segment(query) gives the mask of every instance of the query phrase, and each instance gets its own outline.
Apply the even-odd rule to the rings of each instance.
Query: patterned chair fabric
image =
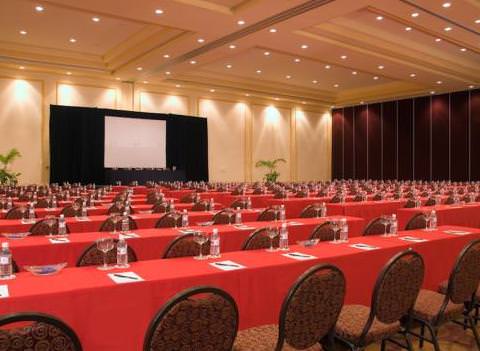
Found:
[[[45,198],[41,198],[43,199],[38,199],[36,204],[35,205],[36,208],[48,208],[50,206],[50,202]]]
[[[247,329],[239,332],[233,350],[239,351],[295,350],[322,350],[319,342],[327,343],[329,335],[336,322],[342,308],[345,292],[345,279],[343,273],[334,266],[321,264],[313,267],[304,273],[294,284],[283,302],[278,325],[268,325]]]
[[[256,195],[260,195],[265,194],[265,192],[263,188],[256,188],[253,190],[253,194]]]
[[[30,230],[32,236],[39,235],[47,235],[51,234],[54,235],[58,234],[58,218],[45,218],[34,224],[32,226]],[[68,233],[70,232],[68,227],[66,224],[66,232]]]
[[[380,218],[375,218],[371,220],[365,229],[363,233],[364,236],[374,235],[378,235],[386,233],[389,233],[391,224],[389,222],[386,226],[382,223],[383,219],[379,217]]]
[[[417,213],[408,221],[405,227],[405,230],[425,229],[427,225],[427,222],[425,214],[421,213]]]
[[[73,204],[75,205],[68,206],[62,209],[61,214],[65,215],[63,216],[66,217],[80,217],[82,214],[81,207],[77,206],[79,205]]]
[[[330,203],[340,203],[341,201],[341,196],[338,194],[335,195],[331,198]]]
[[[116,203],[110,207],[107,212],[108,215],[117,214],[122,215],[126,210],[126,206],[122,203],[123,204],[117,203]],[[133,209],[131,207],[130,209],[130,213],[133,213]]]
[[[117,215],[115,215],[116,222],[114,222],[114,220],[113,216],[110,217],[105,220],[101,225],[99,231],[102,232],[109,232],[114,231],[114,227],[116,231],[121,231],[122,223],[122,217]],[[129,230],[134,230],[138,229],[137,223],[135,221],[130,215],[129,218]]]
[[[316,218],[321,216],[321,204],[317,203],[313,204],[312,204],[305,207],[300,214],[299,218]]]
[[[252,233],[249,236],[245,241],[242,247],[242,250],[251,250],[268,249],[270,246],[270,239],[268,235],[268,228],[261,228],[256,230]],[[273,247],[279,247],[279,236],[277,235],[273,240]]]
[[[155,228],[166,228],[175,227],[175,219],[173,214],[171,213],[167,213],[161,217],[157,222],[155,225]],[[180,227],[182,223],[181,216],[178,216],[180,217],[176,220],[177,224],[176,227]]]
[[[20,206],[22,207],[15,207],[11,209],[6,213],[5,218],[6,219],[20,219],[27,218],[28,216],[28,210],[26,207]]]
[[[154,204],[152,208],[152,213],[165,213],[169,211],[169,207],[170,207],[167,203],[159,202],[158,202]]]
[[[248,201],[245,199],[238,199],[231,203],[231,205],[229,207],[233,209],[239,208],[242,209],[247,209],[248,205]]]
[[[412,199],[408,199],[404,207],[405,208],[415,208],[416,206],[416,201]]]
[[[194,241],[194,233],[188,234],[182,235],[174,239],[168,246],[163,254],[162,258],[166,259],[171,258],[184,257],[197,256],[200,251],[199,245]],[[202,245],[202,255],[208,255],[210,251],[210,242],[209,240]]]
[[[103,252],[97,249],[96,243],[93,243],[85,249],[77,261],[76,265],[77,267],[92,266],[98,266],[103,264],[104,257]],[[116,264],[117,260],[117,247],[118,239],[114,239],[114,248],[107,252],[107,264],[111,265]],[[127,250],[128,262],[137,262],[137,256],[134,250],[128,245]]]
[[[205,200],[198,202],[193,205],[191,211],[208,211],[209,209],[209,202],[208,200]]]
[[[180,201],[182,203],[195,203],[197,197],[195,193],[191,193],[191,194],[186,195],[181,198]]]
[[[67,325],[62,321],[52,316],[44,314],[27,312],[29,313],[18,313],[0,316],[0,351],[29,350],[43,350],[82,351],[82,346],[75,332]]]
[[[235,214],[233,210],[229,208],[222,210],[214,215],[212,219],[215,225],[216,224],[229,224],[234,223],[235,219]]]
[[[321,241],[330,241],[334,240],[334,232],[332,224],[328,222],[325,222],[315,227],[311,234],[310,235],[309,239],[318,239]]]
[[[257,221],[268,221],[279,220],[280,215],[278,206],[273,206],[271,207],[266,209],[258,216]]]
[[[146,334],[143,351],[184,350],[207,351],[230,351],[237,335],[238,325],[238,310],[234,300],[230,295],[220,289],[203,286],[189,289],[178,294],[165,304],[151,322]]]

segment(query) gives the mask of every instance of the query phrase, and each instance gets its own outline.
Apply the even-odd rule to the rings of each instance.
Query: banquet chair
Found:
[[[361,194],[356,194],[353,199],[353,202],[360,202],[364,201],[364,196]]]
[[[121,204],[117,202],[109,208],[107,212],[108,215],[114,214],[118,214],[121,215],[126,211],[126,207],[122,202]],[[132,208],[130,206],[130,213],[132,213],[134,212]]]
[[[368,224],[364,230],[363,235],[363,236],[378,235],[382,234],[389,233],[390,228],[391,224],[389,222],[386,226],[382,223],[383,219],[381,217],[377,217],[377,218],[372,219]]]
[[[287,197],[287,191],[278,191],[274,193],[274,199],[283,199]]]
[[[324,197],[328,196],[328,189],[323,189],[319,191],[316,196],[319,197]]]
[[[270,246],[270,239],[268,235],[268,228],[259,228],[250,234],[243,244],[241,250],[251,250],[268,249]],[[274,247],[279,247],[279,234],[272,241]]]
[[[306,191],[302,190],[300,191],[298,191],[295,195],[296,198],[304,198],[308,197],[308,193]]]
[[[353,351],[362,350],[369,345],[380,342],[382,346],[381,350],[385,350],[387,340],[403,348],[413,351],[413,347],[408,332],[410,331],[412,310],[423,283],[425,266],[422,257],[417,253],[410,249],[396,255],[384,266],[377,279],[372,296],[370,307],[362,305],[347,305],[343,307],[335,328],[335,337],[338,342],[348,347]],[[391,338],[399,334],[405,339],[406,344]]]
[[[261,187],[257,187],[259,188],[255,188],[253,191],[253,195],[261,195],[266,193],[264,189]]]
[[[163,194],[161,194],[158,192],[154,190],[152,190],[148,192],[146,198],[146,203],[149,204],[155,204],[157,201],[162,199],[163,198]]]
[[[161,217],[157,222],[155,225],[155,228],[166,228],[175,227],[175,220],[173,213],[167,213]],[[181,227],[182,220],[180,215],[179,217],[176,221],[177,221],[177,227]]]
[[[238,199],[231,203],[229,207],[233,209],[239,208],[242,209],[247,209],[248,205],[248,201],[245,199]]]
[[[235,219],[235,215],[234,211],[230,208],[226,208],[217,213],[213,216],[212,221],[216,224],[229,224],[234,223]]]
[[[12,273],[15,274],[21,271],[20,270],[20,269],[18,265],[14,259],[12,259]]]
[[[413,199],[408,199],[404,207],[405,208],[415,208],[416,206],[416,201]]]
[[[95,266],[99,266],[103,264],[104,260],[104,255],[102,251],[98,250],[96,242],[86,248],[82,253],[78,259],[76,263],[76,267]],[[117,247],[118,239],[114,239],[114,246],[112,250],[108,251],[106,255],[107,259],[107,264],[111,265],[116,264],[117,260]],[[138,261],[137,256],[134,250],[131,246],[127,246],[127,252],[128,262],[134,262]]]
[[[71,205],[62,209],[61,214],[65,215],[63,216],[66,217],[80,217],[82,214],[81,207],[80,207],[77,205]]]
[[[193,205],[191,209],[191,211],[208,211],[209,209],[209,202],[208,200],[204,200],[199,202],[198,202]]]
[[[430,197],[430,199],[429,197],[424,205],[425,206],[435,206],[437,203],[435,198],[434,197]]]
[[[170,242],[166,248],[162,256],[163,259],[175,258],[180,257],[192,257],[198,255],[200,251],[199,245],[194,241],[194,233],[190,233],[179,236]],[[210,242],[209,240],[202,245],[202,255],[209,255],[210,249]]]
[[[341,196],[337,194],[335,195],[331,198],[330,203],[340,203],[341,201]]]
[[[18,196],[19,201],[23,202],[27,202],[32,201],[33,197],[33,193],[31,192],[25,192],[25,193]]]
[[[116,215],[115,216],[117,220],[116,223],[114,221],[112,217],[108,217],[101,225],[99,231],[102,232],[110,232],[114,230],[114,226],[116,231],[120,231],[122,226],[122,216]],[[129,218],[129,230],[134,230],[138,229],[138,227],[136,222],[130,215]]]
[[[405,227],[405,230],[409,230],[424,229],[427,227],[427,220],[425,214],[421,213],[417,213],[408,221]]]
[[[299,215],[300,218],[319,218],[321,215],[321,211],[320,209],[321,205],[320,203],[317,203],[306,206]]]
[[[378,193],[374,195],[372,199],[372,200],[376,201],[380,201],[384,199],[384,195],[382,193]]]
[[[152,208],[152,213],[164,213],[169,212],[170,208],[169,204],[167,203],[162,202],[158,202],[154,204]]]
[[[41,313],[29,312],[21,312],[0,316],[0,331],[1,349],[6,351],[13,350],[53,350],[76,351],[82,351],[82,347],[78,337],[72,328],[59,319],[53,316]]]
[[[35,208],[48,208],[50,205],[49,201],[45,198],[41,198],[43,199],[38,199],[35,205]]]
[[[309,240],[315,239],[319,239],[321,241],[333,241],[335,233],[330,222],[325,222],[315,227],[310,235]]]
[[[260,214],[257,219],[257,221],[268,221],[279,220],[280,215],[278,206],[273,206],[266,209],[262,212]]]
[[[238,329],[239,321],[238,308],[232,297],[224,291],[214,287],[206,286],[199,286],[182,291],[170,299],[155,316],[148,327],[144,340],[143,351],[183,350],[208,351],[212,350],[219,351],[231,351]]]
[[[299,277],[290,289],[282,304],[278,325],[274,324],[259,326],[239,331],[233,347],[233,351],[254,351],[306,350],[310,351],[322,350],[321,344],[325,346],[325,350],[333,350],[333,329],[343,306],[346,287],[344,274],[335,266],[327,264],[320,264],[310,268]]]
[[[30,230],[29,230],[32,236],[43,235],[54,235],[58,234],[58,218],[44,218],[31,226]],[[68,226],[66,224],[66,233],[70,233]]]
[[[449,205],[451,205],[455,203],[455,200],[453,196],[451,195],[449,196],[448,196],[444,203],[444,204]]]
[[[186,195],[182,197],[181,196],[180,203],[195,203],[197,198],[197,197],[196,193],[191,193]]]
[[[460,253],[450,274],[448,283],[441,283],[440,292],[429,290],[421,290],[413,310],[413,315],[414,321],[421,324],[420,334],[410,331],[411,334],[419,338],[421,348],[425,341],[432,343],[435,351],[439,351],[438,331],[440,327],[448,322],[452,322],[472,331],[477,347],[480,351],[480,339],[471,314],[475,306],[477,292],[480,281],[480,240],[475,240],[468,244]],[[425,328],[428,329],[431,339],[425,338]]]
[[[15,207],[11,209],[6,213],[5,218],[6,219],[23,219],[28,217],[28,210],[26,207],[20,206],[19,207]]]

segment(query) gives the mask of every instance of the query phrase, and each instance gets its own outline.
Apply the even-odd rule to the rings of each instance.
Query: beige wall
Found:
[[[24,156],[14,164],[15,169],[22,173],[21,183],[48,182],[49,167],[48,120],[50,104],[112,108],[150,112],[198,115],[207,118],[209,143],[209,171],[211,181],[248,181],[261,179],[264,171],[253,166],[260,159],[285,158],[288,162],[280,166],[281,180],[308,180],[329,179],[331,172],[331,117],[327,107],[298,105],[286,102],[268,101],[251,98],[243,100],[228,92],[211,94],[206,94],[195,88],[174,89],[153,85],[127,83],[35,73],[20,75],[16,72],[0,71],[0,154],[16,146]]]

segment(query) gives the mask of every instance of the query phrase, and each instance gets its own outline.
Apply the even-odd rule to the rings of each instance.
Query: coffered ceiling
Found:
[[[193,87],[219,93],[227,90],[230,94],[249,95],[341,105],[405,96],[469,89],[480,85],[480,1],[476,0],[164,0],[1,0],[0,5],[0,66],[15,70],[42,71],[176,87]]]

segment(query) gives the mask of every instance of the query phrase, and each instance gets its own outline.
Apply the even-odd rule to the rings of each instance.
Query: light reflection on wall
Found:
[[[266,108],[266,112],[265,116],[267,125],[272,126],[277,126],[279,123],[281,117],[280,113],[276,107],[272,105]]]

